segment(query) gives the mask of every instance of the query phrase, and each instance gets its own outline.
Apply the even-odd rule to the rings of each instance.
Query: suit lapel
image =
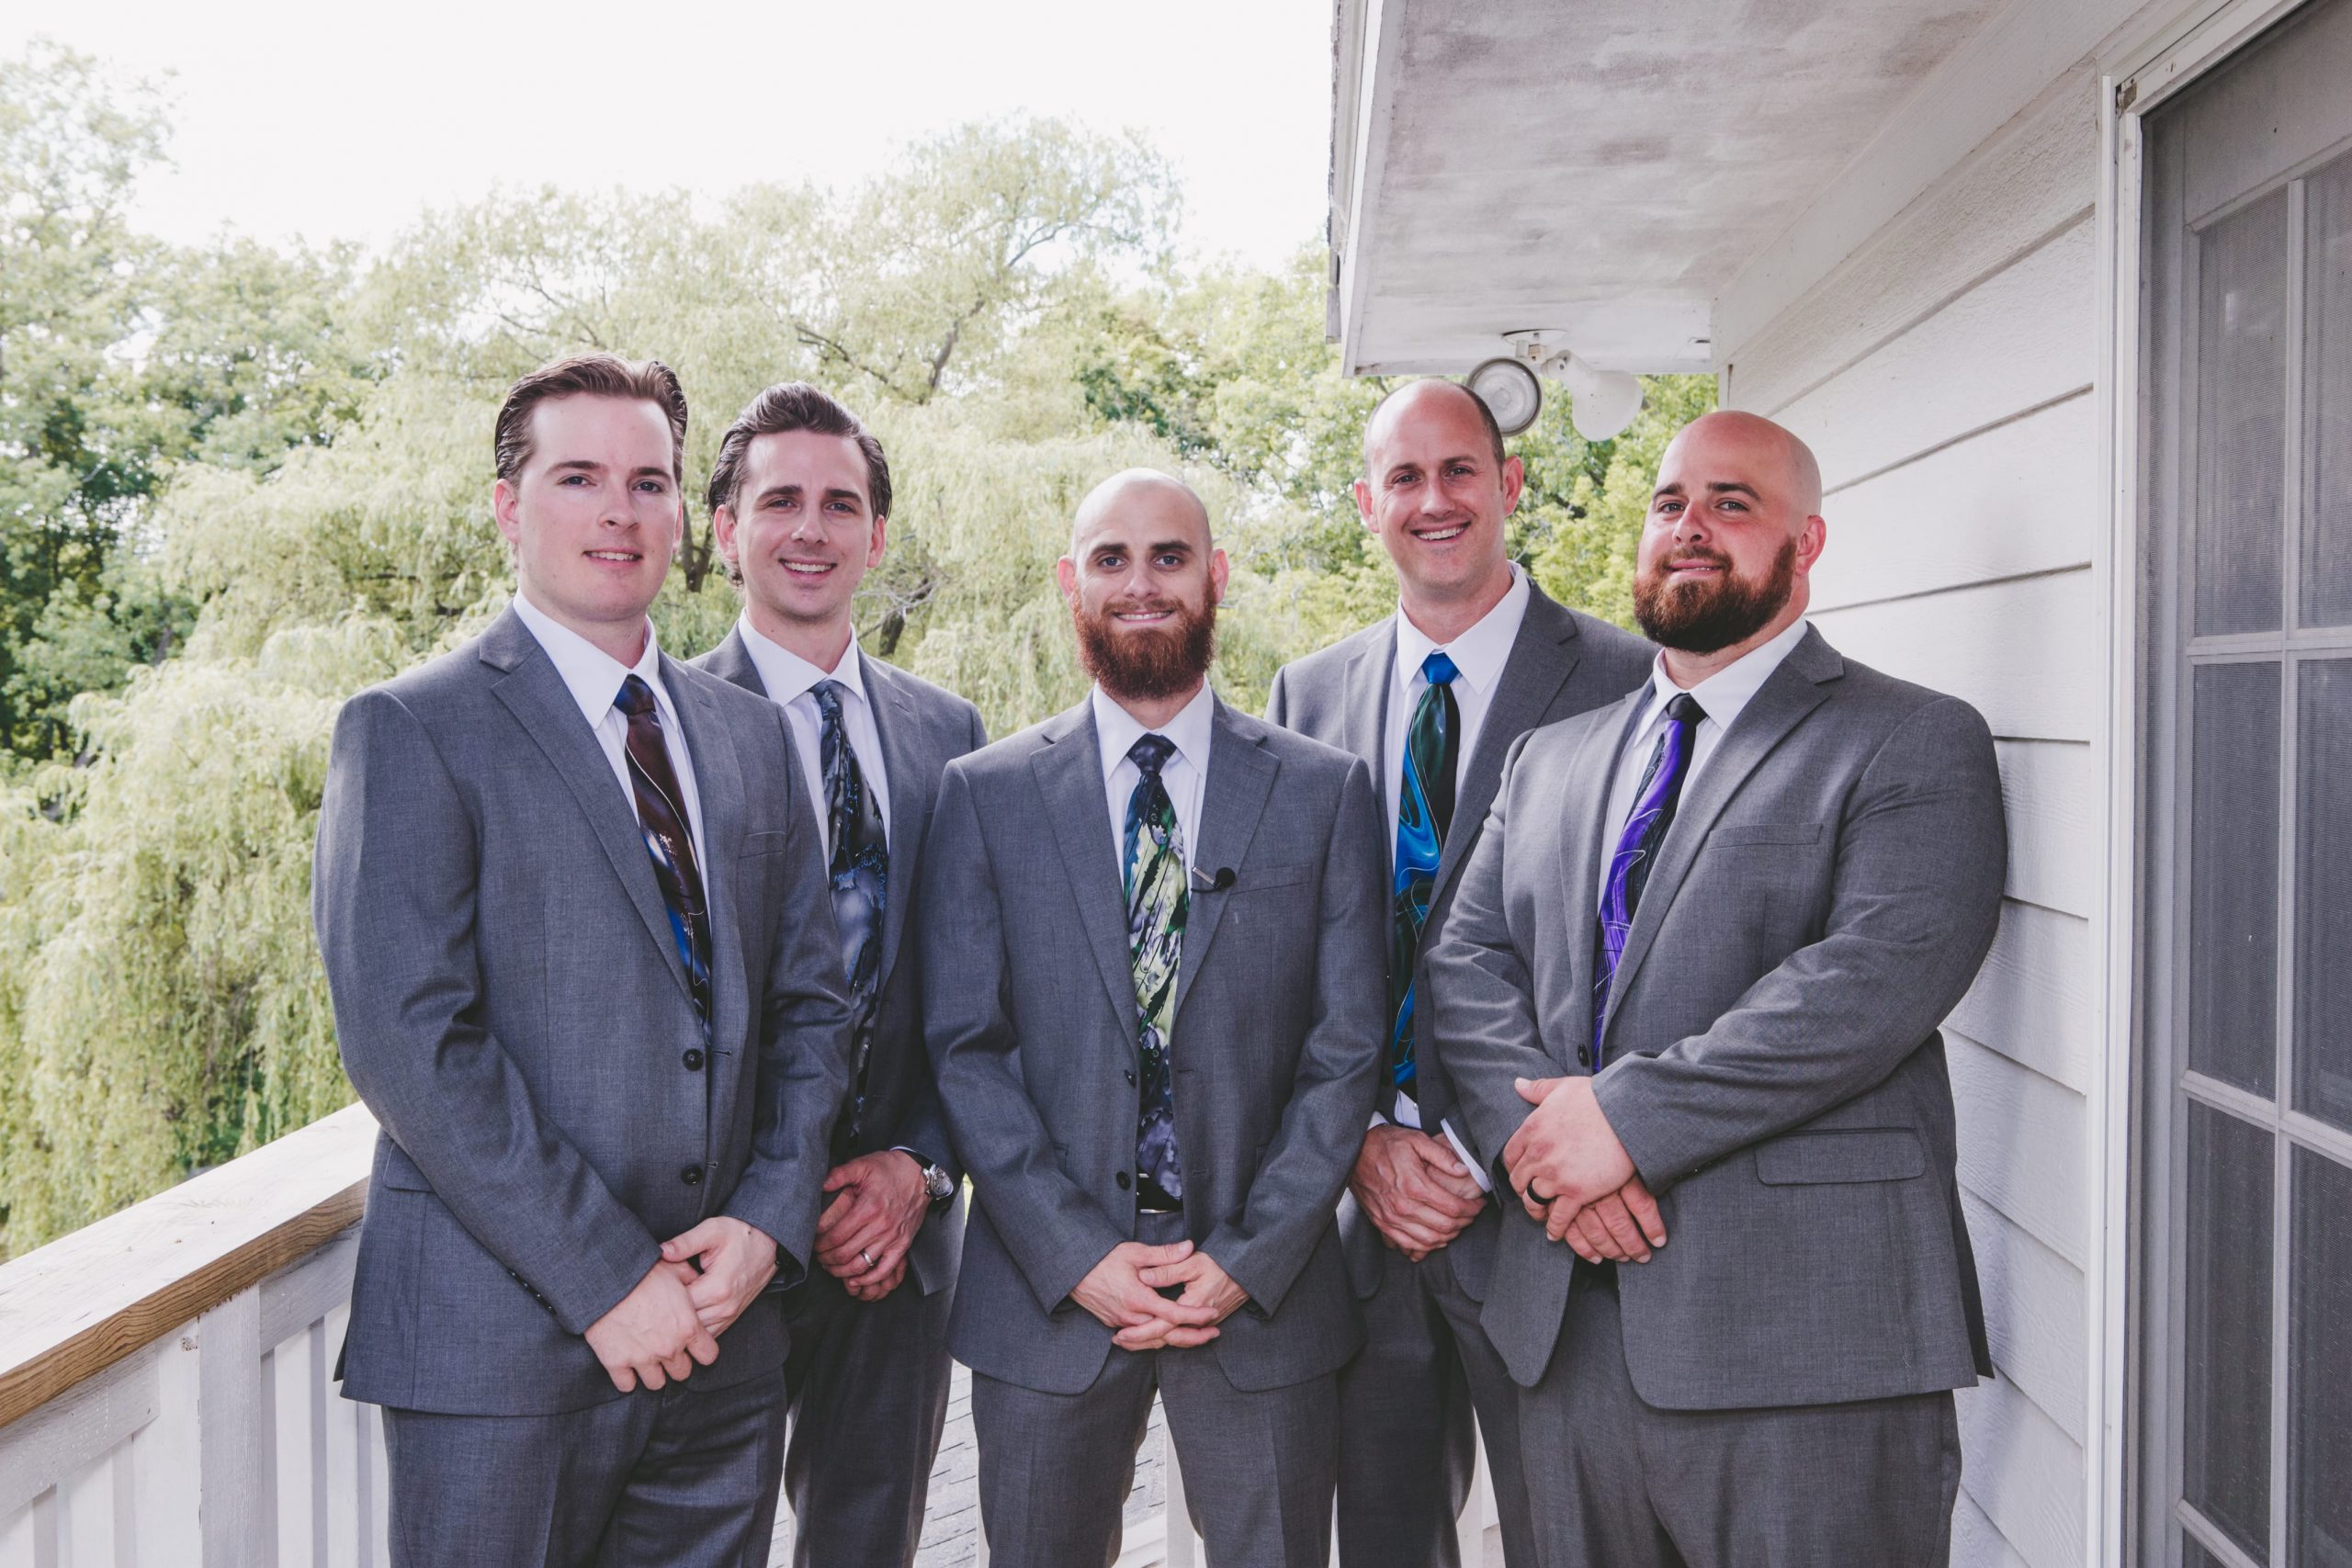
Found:
[[[1599,710],[1558,788],[1566,803],[1562,865],[1566,908],[1573,913],[1566,924],[1573,935],[1567,953],[1575,995],[1587,999],[1575,1011],[1580,1033],[1575,1043],[1586,1043],[1581,1032],[1590,1030],[1595,927],[1598,919],[1599,889],[1609,829],[1609,797],[1628,730],[1641,713],[1649,689],[1646,683],[1606,709]],[[1572,1048],[1555,1054],[1572,1061]]]
[[[1396,639],[1396,617],[1392,615],[1374,637],[1351,660],[1342,680],[1340,746],[1367,761],[1385,794],[1386,785],[1382,776],[1388,764],[1385,755],[1387,705],[1393,690]]]
[[[1222,701],[1215,702],[1211,750],[1200,815],[1200,840],[1192,863],[1211,877],[1221,868],[1241,868],[1269,798],[1279,765],[1252,738],[1243,733]],[[1204,891],[1197,884],[1192,889],[1173,1013],[1178,1016],[1217,931],[1230,891]]]
[[[1032,757],[1031,763],[1095,964],[1131,1042],[1137,1032],[1137,1010],[1122,889],[1124,886],[1106,817],[1107,799],[1097,736],[1089,701],[1050,721],[1044,733],[1047,744]]]
[[[768,694],[742,637],[740,625],[707,654],[702,663],[705,671],[763,697]]]
[[[492,689],[543,751],[573,796],[682,991],[688,988],[669,919],[634,813],[601,747],[551,660],[511,609],[484,636],[481,650],[485,660],[507,672]]]
[[[1645,887],[1622,953],[1602,1026],[1603,1037],[1653,942],[1657,931],[1687,875],[1712,825],[1750,775],[1804,718],[1828,697],[1823,684],[1842,675],[1842,664],[1817,632],[1811,630],[1766,681],[1719,741],[1691,790],[1683,796]]]
[[[887,985],[899,952],[916,883],[922,825],[945,761],[922,746],[924,736],[921,717],[895,675],[859,650],[864,685],[878,733],[890,804],[888,840],[888,886],[877,987]]]
[[[1498,786],[1503,759],[1518,737],[1544,721],[1553,702],[1580,661],[1574,620],[1539,592],[1532,592],[1480,730],[1478,743],[1458,776],[1457,801],[1433,883],[1432,902],[1442,897],[1475,842]]]

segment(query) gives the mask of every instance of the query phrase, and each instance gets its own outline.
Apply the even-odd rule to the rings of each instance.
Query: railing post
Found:
[[[275,1521],[266,1514],[268,1458],[264,1452],[265,1423],[261,1373],[261,1292],[250,1288],[203,1315],[198,1320],[199,1457],[199,1541],[203,1568],[273,1568],[277,1555]]]

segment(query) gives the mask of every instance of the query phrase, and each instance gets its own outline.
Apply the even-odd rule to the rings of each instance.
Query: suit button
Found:
[[[1131,1181],[1129,1174],[1123,1170],[1115,1174],[1115,1182],[1119,1189],[1125,1190],[1130,1189]]]
[[[682,1063],[687,1071],[700,1071],[706,1062],[703,1051],[698,1048],[691,1048],[683,1053]]]
[[[1579,1066],[1589,1068],[1591,1057],[1589,1047],[1578,1047],[1577,1054],[1577,1060]]]
[[[1132,1069],[1128,1069],[1124,1072],[1125,1080],[1131,1087],[1136,1083],[1136,1073]]]
[[[703,1179],[703,1168],[697,1165],[690,1165],[681,1169],[681,1180],[687,1186],[692,1187],[699,1185]]]

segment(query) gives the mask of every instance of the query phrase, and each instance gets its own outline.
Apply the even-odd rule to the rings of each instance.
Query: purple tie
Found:
[[[1634,806],[1614,851],[1599,911],[1593,1010],[1593,1043],[1587,1066],[1599,1071],[1600,1033],[1614,977],[1645,883],[1675,816],[1690,761],[1695,728],[1707,716],[1690,694],[1681,692],[1668,704],[1666,723],[1645,768]]]

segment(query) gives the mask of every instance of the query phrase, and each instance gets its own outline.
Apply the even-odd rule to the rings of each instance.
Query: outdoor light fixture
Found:
[[[1471,371],[1464,383],[1485,401],[1504,434],[1516,434],[1532,425],[1540,411],[1542,392],[1538,375],[1555,378],[1566,386],[1571,398],[1570,423],[1587,441],[1607,441],[1622,432],[1638,411],[1644,398],[1639,379],[1630,372],[1600,370],[1568,348],[1564,332],[1555,329],[1527,329],[1502,333],[1512,353],[1483,363]]]
[[[1485,403],[1504,435],[1515,435],[1534,423],[1542,407],[1542,388],[1535,372],[1519,359],[1500,356],[1485,361],[1468,373],[1464,384]]]

